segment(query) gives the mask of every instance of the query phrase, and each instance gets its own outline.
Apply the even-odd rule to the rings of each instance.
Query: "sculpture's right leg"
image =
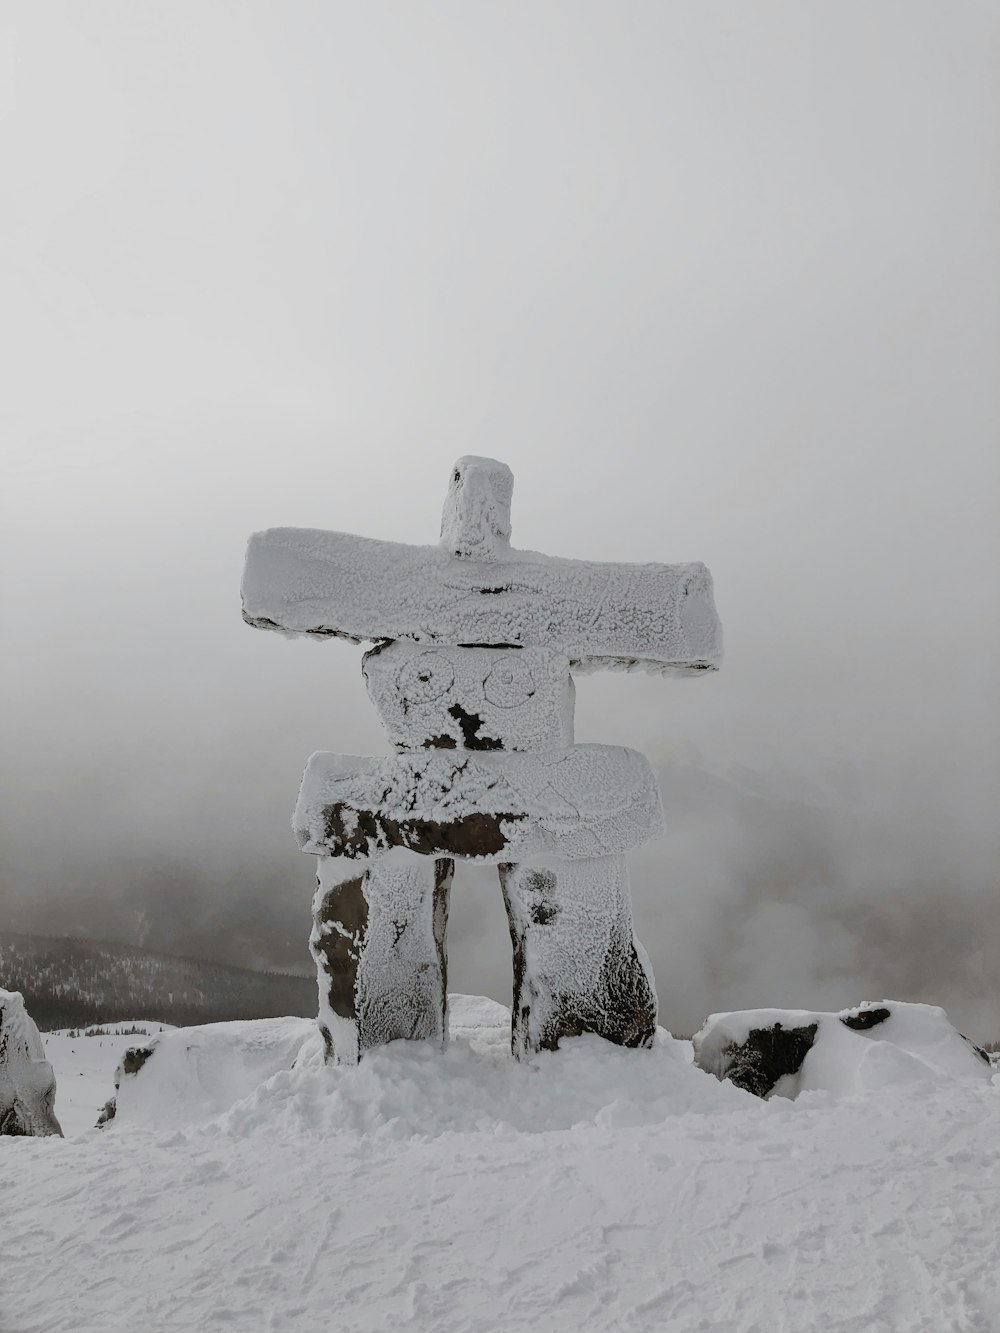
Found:
[[[427,1039],[443,1044],[447,1039],[447,976],[446,931],[453,860],[436,860],[397,850],[368,859],[320,857],[310,947],[318,970],[320,1026],[329,1062],[354,1065],[365,1051],[396,1039]]]
[[[593,1033],[621,1046],[644,1047],[652,1045],[656,1027],[657,1003],[650,963],[634,934],[626,863],[623,855],[567,862],[551,868],[506,863],[498,866],[514,951],[514,997],[512,1013],[512,1052],[519,1060],[541,1050],[556,1049],[561,1038]]]

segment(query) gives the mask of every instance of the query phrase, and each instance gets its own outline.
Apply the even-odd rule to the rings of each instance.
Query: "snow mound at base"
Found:
[[[208,1121],[236,1104],[278,1071],[287,1070],[310,1042],[321,1051],[321,1041],[314,1020],[299,1018],[270,1019],[216,1023],[170,1030],[126,1050],[116,1072],[116,1108],[112,1126],[140,1125],[160,1127],[185,1127]]]
[[[659,1028],[651,1050],[624,1049],[590,1034],[562,1042],[559,1049],[518,1063],[510,1054],[510,1010],[486,998],[451,996],[450,1044],[443,1050],[426,1043],[399,1041],[367,1053],[357,1067],[325,1067],[319,1047],[309,1047],[295,1067],[275,1076],[219,1120],[219,1129],[238,1136],[279,1132],[282,1136],[347,1134],[397,1140],[464,1134],[505,1135],[547,1133],[588,1125],[609,1128],[649,1125],[691,1113],[747,1112],[747,1097],[735,1087],[710,1080],[690,1063],[689,1046]]]
[[[652,1050],[627,1050],[590,1035],[563,1042],[560,1049],[518,1064],[510,1053],[510,1010],[486,997],[450,996],[450,1042],[444,1050],[426,1042],[398,1041],[368,1053],[356,1068],[325,1065],[321,1038],[313,1021],[293,1018],[215,1024],[172,1030],[125,1054],[118,1072],[117,1113],[108,1128],[204,1129],[237,1137],[347,1134],[404,1140],[460,1133],[540,1133],[589,1124],[612,1128],[656,1123],[687,1112],[723,1112],[745,1108],[747,1097],[735,1087],[708,1079],[690,1064],[690,1047],[660,1029]]]
[[[713,1014],[694,1038],[695,1063],[720,1079],[732,1079],[761,1096],[795,1097],[804,1092],[825,1092],[840,1096],[874,1092],[890,1088],[914,1090],[950,1080],[988,1082],[993,1073],[988,1057],[952,1026],[944,1010],[935,1006],[886,1000],[868,1003],[839,1013],[770,1009]]]
[[[627,1050],[590,1035],[563,1041],[558,1049],[518,1063],[510,1054],[510,1010],[486,997],[450,996],[450,1042],[444,1050],[429,1042],[395,1042],[367,1053],[358,1066],[327,1066],[315,1022],[296,1018],[213,1024],[169,1031],[126,1053],[118,1070],[117,1114],[110,1127],[193,1129],[229,1137],[368,1136],[391,1140],[430,1139],[455,1134],[509,1135],[557,1132],[587,1125],[614,1129],[658,1124],[689,1114],[753,1113],[755,1102],[744,1089],[790,1098],[814,1090],[840,1095],[903,1091],[955,1079],[990,1081],[990,1064],[951,1026],[942,1010],[927,1006],[887,1002],[837,1014],[763,1009],[713,1016],[695,1039],[696,1064],[691,1064],[690,1047],[659,1028],[651,1050]],[[759,1072],[760,1032],[799,1033],[794,1060],[768,1064],[769,1079],[763,1088],[738,1079],[739,1057]],[[852,1014],[864,1031],[844,1024]]]

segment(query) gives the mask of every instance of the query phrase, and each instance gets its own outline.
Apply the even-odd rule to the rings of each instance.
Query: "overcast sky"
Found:
[[[942,1003],[980,1039],[1000,1036],[1000,614],[1000,397],[1000,9],[985,0],[864,2],[293,4],[21,1],[0,18],[2,423],[3,927],[100,935],[261,965],[305,966],[313,863],[295,850],[288,823],[303,762],[315,748],[374,754],[387,749],[350,644],[283,641],[241,623],[238,590],[246,536],[262,526],[318,526],[413,542],[435,542],[450,464],[463,452],[498,456],[514,469],[513,544],[581,558],[706,562],[713,571],[728,653],[719,675],[684,682],[612,674],[578,682],[577,737],[640,747],[660,767],[669,834],[632,858],[637,927],[653,958],[665,1022],[690,1031],[710,1010],[764,1004],[831,1007],[886,995]],[[456,880],[450,952],[454,987],[509,997],[509,948],[494,878],[481,871]]]

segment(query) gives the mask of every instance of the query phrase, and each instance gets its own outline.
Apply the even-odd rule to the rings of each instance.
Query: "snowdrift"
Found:
[[[487,998],[451,995],[450,1043],[443,1051],[430,1043],[399,1041],[371,1051],[355,1069],[326,1066],[315,1022],[296,1018],[227,1023],[167,1031],[125,1051],[115,1075],[115,1111],[106,1128],[185,1129],[214,1123],[226,1134],[287,1133],[372,1135],[391,1139],[430,1138],[459,1133],[546,1133],[584,1124],[612,1127],[655,1125],[680,1114],[753,1113],[751,1096],[794,1098],[803,1092],[824,1092],[838,1097],[909,1091],[945,1081],[988,1083],[994,1072],[987,1058],[953,1028],[940,1008],[888,1001],[834,1014],[783,1010],[757,1010],[712,1016],[689,1045],[659,1028],[650,1051],[622,1049],[591,1035],[564,1041],[558,1050],[519,1064],[510,1057],[510,1010]]]

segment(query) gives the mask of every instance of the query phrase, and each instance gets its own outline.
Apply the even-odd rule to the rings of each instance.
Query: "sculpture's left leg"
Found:
[[[555,1049],[561,1037],[591,1032],[625,1047],[650,1046],[655,1032],[657,1009],[655,989],[647,956],[634,937],[625,857],[612,856],[564,863],[548,868],[506,863],[499,866],[514,954],[514,989],[512,1023],[512,1051],[518,1058],[542,1049]]]
[[[320,857],[310,947],[317,966],[320,1008],[319,1023],[330,1063],[356,1064],[364,1051],[397,1039],[428,1040],[443,1044],[447,1039],[447,976],[446,931],[453,860],[444,858],[435,859],[397,850],[367,858]]]

